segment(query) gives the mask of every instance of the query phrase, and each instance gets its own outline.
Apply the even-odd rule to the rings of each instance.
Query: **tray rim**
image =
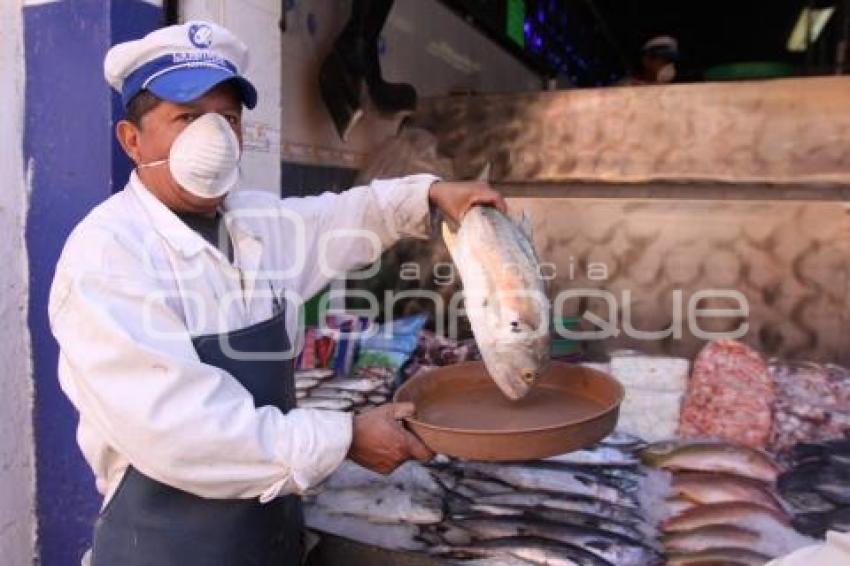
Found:
[[[432,424],[418,419],[414,416],[403,418],[405,422],[435,431],[459,434],[489,436],[530,434],[553,431],[582,424],[602,418],[619,409],[625,397],[625,389],[616,378],[604,372],[576,364],[557,361],[551,361],[550,365],[558,365],[567,368],[578,368],[612,383],[618,391],[616,398],[611,403],[590,416],[578,420],[566,421],[553,425],[532,428],[495,430],[456,428]],[[449,367],[454,367],[467,365],[479,367],[483,366],[486,372],[486,367],[482,361],[469,361],[445,366],[441,366],[421,373],[408,380],[397,389],[393,396],[393,402],[413,402],[411,401],[399,401],[398,397],[404,390],[407,385],[415,381],[427,379],[428,375]]]

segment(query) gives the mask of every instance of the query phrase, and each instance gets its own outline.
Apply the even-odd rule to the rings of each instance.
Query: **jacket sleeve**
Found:
[[[255,408],[250,394],[228,373],[199,361],[182,318],[172,309],[155,277],[144,271],[142,258],[109,234],[91,234],[71,238],[64,251],[52,286],[49,308],[51,328],[60,346],[60,383],[71,401],[114,450],[124,455],[140,472],[165,484],[208,498],[259,498],[263,502],[285,493],[301,493],[321,481],[343,462],[351,441],[352,423],[349,413],[295,409],[285,415],[275,407]]]
[[[403,237],[427,238],[430,232],[429,188],[439,179],[433,175],[422,174],[393,179],[376,179],[368,185],[355,187],[338,194],[329,192],[313,197],[284,199],[279,202],[281,207],[296,214],[302,219],[305,236],[303,269],[297,271],[297,275],[291,283],[303,298],[309,298],[326,286],[332,280],[347,272],[374,262],[381,252]]]

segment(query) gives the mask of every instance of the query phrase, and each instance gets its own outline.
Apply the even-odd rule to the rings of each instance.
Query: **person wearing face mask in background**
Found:
[[[632,74],[621,81],[620,86],[631,86],[661,84],[667,84],[673,82],[676,77],[676,62],[679,58],[678,43],[675,38],[668,36],[657,36],[647,41],[641,49],[639,67]]]
[[[374,260],[367,238],[350,236],[358,230],[368,232],[384,249],[403,236],[429,236],[431,207],[458,221],[474,203],[505,208],[504,200],[485,183],[448,183],[426,174],[378,181],[337,194],[288,199],[239,187],[243,107],[254,108],[258,92],[242,74],[249,61],[246,46],[229,31],[209,22],[191,22],[158,30],[141,39],[112,46],[104,61],[106,81],[121,94],[127,115],[116,127],[117,138],[136,166],[126,187],[93,209],[70,234],[57,266],[48,305],[52,331],[60,346],[59,384],[79,413],[78,442],[105,500],[95,526],[90,562],[95,566],[208,566],[301,564],[302,517],[300,495],[328,477],[347,458],[383,474],[409,459],[429,460],[431,452],[398,421],[416,410],[411,404],[389,404],[361,415],[295,408],[292,357],[286,354],[297,328],[297,305],[324,288],[331,278]]]

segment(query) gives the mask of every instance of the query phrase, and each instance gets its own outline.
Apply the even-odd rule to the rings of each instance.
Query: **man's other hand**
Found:
[[[349,459],[366,468],[385,475],[390,473],[407,460],[414,459],[424,463],[430,461],[434,455],[417,437],[404,428],[401,419],[415,415],[415,406],[410,403],[389,403],[354,416],[353,440],[348,454]]]

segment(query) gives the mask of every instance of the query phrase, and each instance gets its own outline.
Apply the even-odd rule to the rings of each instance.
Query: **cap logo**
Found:
[[[188,37],[191,43],[196,47],[200,49],[204,49],[209,48],[212,42],[212,28],[206,24],[192,24],[188,31]]]

